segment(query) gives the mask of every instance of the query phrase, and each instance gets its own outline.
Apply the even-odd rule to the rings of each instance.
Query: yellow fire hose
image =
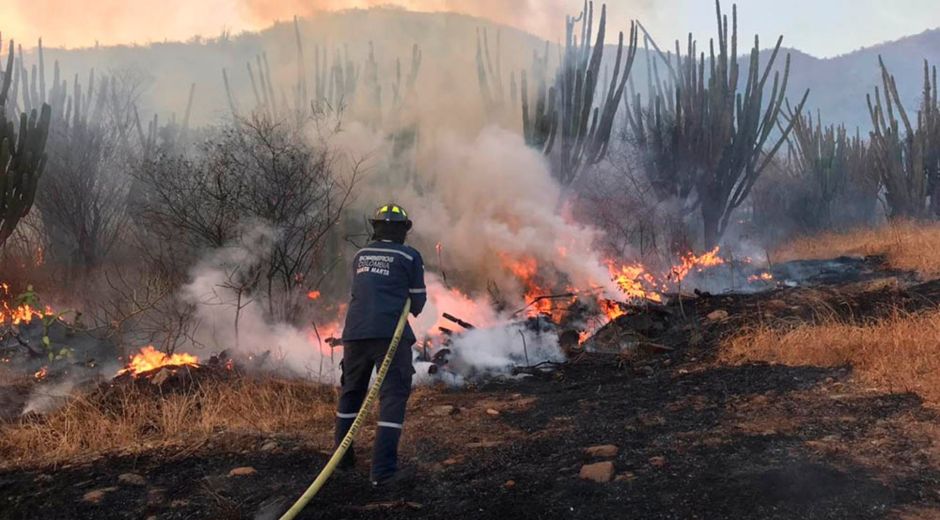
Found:
[[[320,490],[331,475],[349,448],[365,417],[375,400],[391,364],[404,331],[411,305],[411,299],[407,298],[386,355],[377,373],[376,379],[370,389],[353,423],[337,449],[331,457],[326,465],[313,482],[287,512],[281,516],[279,520],[291,520],[296,517]]]

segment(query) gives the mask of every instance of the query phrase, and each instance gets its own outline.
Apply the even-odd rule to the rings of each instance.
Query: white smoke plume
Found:
[[[76,385],[76,380],[72,378],[68,378],[63,381],[54,383],[46,383],[38,385],[32,390],[28,399],[23,408],[22,414],[34,413],[43,414],[50,412],[59,408],[65,404],[68,400],[72,391]]]
[[[200,324],[197,342],[228,349],[234,353],[253,357],[269,352],[279,368],[284,368],[295,374],[326,382],[338,382],[338,365],[342,355],[338,352],[330,356],[330,347],[323,342],[332,330],[328,329],[321,330],[319,339],[312,329],[302,330],[288,324],[273,322],[266,316],[262,304],[249,293],[242,291],[245,276],[260,265],[264,253],[275,238],[277,231],[262,223],[256,223],[244,229],[238,242],[212,252],[204,258],[191,270],[189,283],[183,287],[180,295],[181,301],[195,306],[195,317]]]
[[[488,282],[494,282],[519,304],[524,290],[508,264],[529,259],[535,260],[541,272],[580,290],[599,288],[609,297],[617,297],[617,289],[601,256],[595,251],[594,243],[599,231],[566,218],[561,205],[562,189],[552,177],[545,156],[527,146],[518,133],[495,126],[487,126],[471,139],[458,132],[442,132],[421,145],[416,162],[419,181],[412,183],[396,182],[397,174],[384,170],[388,165],[377,164],[371,182],[366,182],[359,200],[364,213],[376,203],[391,198],[403,204],[415,220],[413,240],[422,250],[427,263],[436,269],[444,269],[461,288],[472,293],[482,290]],[[366,128],[354,125],[337,143],[344,148],[355,150],[361,155],[373,153],[376,139]],[[436,243],[441,245],[444,265],[439,265],[434,250]],[[360,143],[369,143],[366,149]]]

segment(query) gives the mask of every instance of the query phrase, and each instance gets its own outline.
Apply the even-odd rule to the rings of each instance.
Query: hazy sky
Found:
[[[215,37],[225,28],[234,32],[263,28],[276,19],[288,19],[294,14],[308,15],[323,10],[390,4],[400,5],[411,9],[435,11],[448,10],[486,17],[555,39],[563,27],[563,14],[578,11],[581,0],[0,0],[0,31],[32,46],[39,35],[50,46],[90,46],[98,42],[105,44],[187,39],[195,35]],[[845,53],[861,47],[940,27],[940,0],[739,0],[740,28],[748,40],[756,33],[768,44],[781,33],[785,35],[785,44],[822,57]],[[714,33],[714,0],[609,0],[611,29],[625,28],[629,18],[640,18],[661,43],[669,42],[691,31],[703,40]],[[724,6],[730,13],[731,1],[725,0]]]

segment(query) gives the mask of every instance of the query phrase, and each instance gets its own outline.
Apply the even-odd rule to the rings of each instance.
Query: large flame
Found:
[[[188,354],[175,354],[169,355],[163,352],[157,350],[152,346],[147,346],[142,348],[138,354],[132,355],[126,367],[118,372],[117,376],[127,373],[137,376],[161,367],[169,367],[198,366],[199,361],[196,356]]]

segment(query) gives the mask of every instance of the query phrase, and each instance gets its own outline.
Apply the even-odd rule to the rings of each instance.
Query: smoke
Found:
[[[197,342],[227,348],[233,354],[251,358],[270,352],[277,366],[293,373],[323,382],[334,382],[338,380],[338,362],[341,356],[331,353],[330,347],[322,341],[337,332],[337,327],[330,325],[317,330],[303,330],[285,323],[274,322],[267,316],[263,305],[251,287],[254,274],[263,261],[263,256],[277,236],[277,231],[264,223],[255,223],[245,227],[238,242],[207,254],[190,272],[190,282],[181,289],[180,300],[195,307],[195,318],[200,324]]]
[[[574,13],[581,8],[582,4],[579,0],[472,0],[325,0],[240,0],[240,6],[249,19],[260,25],[276,20],[290,19],[293,15],[310,16],[326,11],[333,11],[347,9],[364,9],[378,7],[396,7],[413,11],[432,12],[452,12],[485,18],[492,21],[521,29],[551,40],[558,40],[563,36],[563,25],[559,23],[559,13]]]
[[[91,0],[80,2],[69,0],[8,0],[0,3],[0,20],[4,21],[4,32],[30,44],[43,35],[47,44],[66,47],[87,47],[99,44],[115,45],[179,40],[184,42],[195,36],[215,36],[227,29],[235,32],[261,30],[275,21],[289,20],[294,16],[310,17],[327,12],[351,9],[394,8],[425,12],[450,12],[479,17],[526,31],[545,39],[559,41],[564,35],[560,15],[576,14],[583,6],[580,0],[277,0],[201,0],[197,2],[182,0]],[[652,0],[609,1],[609,17],[624,21],[652,11]]]
[[[475,329],[455,338],[451,346],[455,355],[449,364],[456,373],[471,377],[477,374],[507,373],[515,366],[528,366],[547,361],[561,362],[565,359],[558,342],[558,336],[552,331],[543,331],[533,330],[525,324],[511,323],[501,326],[483,329]]]
[[[361,187],[360,202],[365,213],[377,201],[393,198],[406,206],[415,221],[413,239],[424,251],[427,261],[434,269],[445,271],[458,286],[470,292],[482,291],[492,281],[515,303],[520,303],[524,289],[509,265],[532,259],[551,281],[562,281],[579,290],[600,289],[612,298],[618,294],[602,259],[594,247],[599,231],[567,218],[561,208],[562,189],[551,175],[545,156],[526,145],[518,133],[495,126],[487,126],[473,138],[456,131],[443,131],[431,136],[416,158],[417,180],[407,181],[397,172],[387,170],[389,164],[377,164],[372,178]],[[337,145],[353,150],[361,143],[376,144],[363,127],[355,127]],[[441,246],[440,260],[433,253],[437,243]],[[370,152],[366,149],[359,149],[360,156]]]
[[[61,382],[42,384],[38,385],[32,390],[28,399],[23,408],[22,414],[34,413],[43,414],[50,412],[59,408],[67,402],[70,395],[77,382],[75,379],[70,377]]]

